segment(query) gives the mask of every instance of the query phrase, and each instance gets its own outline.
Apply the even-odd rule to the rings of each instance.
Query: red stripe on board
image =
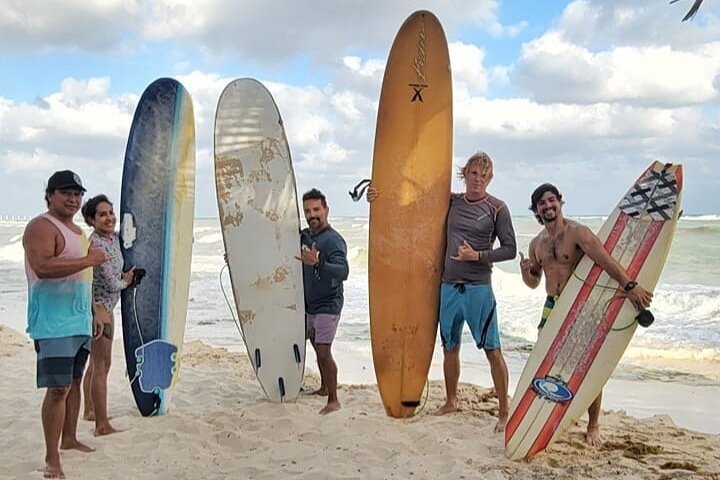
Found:
[[[585,354],[575,369],[567,384],[570,391],[575,392],[584,380],[591,365],[594,361],[608,333],[625,301],[625,297],[620,297],[612,302],[606,314],[597,327],[596,333]],[[639,249],[628,266],[627,273],[630,278],[636,278],[665,224],[663,221],[653,221],[648,229]],[[570,402],[556,404],[547,421],[527,455],[529,457],[544,449],[559,425],[568,409]]]
[[[545,377],[550,370],[556,359],[559,352],[567,339],[569,333],[579,313],[603,270],[599,265],[594,264],[580,290],[559,331],[540,365],[532,378]],[[530,384],[524,394],[517,407],[508,420],[505,432],[505,445],[512,437],[525,416],[537,394]],[[612,252],[620,238],[627,223],[627,215],[621,214],[616,221],[604,244],[605,251]]]

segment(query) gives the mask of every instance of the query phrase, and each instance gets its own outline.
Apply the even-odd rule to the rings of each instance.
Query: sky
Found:
[[[578,0],[574,2],[525,0],[313,0],[0,0],[0,216],[37,214],[44,211],[43,193],[48,176],[58,169],[72,169],[80,175],[90,194],[107,193],[119,206],[123,158],[134,109],[144,89],[158,77],[174,77],[186,86],[193,99],[196,119],[196,217],[217,217],[212,146],[215,107],[222,89],[234,78],[253,77],[264,83],[275,98],[284,120],[300,194],[314,186],[326,192],[332,215],[367,216],[366,202],[353,203],[347,193],[359,180],[370,177],[378,98],[388,51],[401,24],[414,10],[429,9],[441,20],[448,39],[453,77],[454,139],[453,164],[457,167],[476,151],[487,151],[495,162],[495,177],[488,191],[506,201],[514,215],[526,215],[531,191],[542,182],[553,182],[563,192],[567,214],[607,214],[637,177],[654,160],[685,165],[684,209],[686,214],[720,214],[720,0],[706,0],[693,21],[681,22],[693,0],[682,0],[670,6],[666,0]],[[456,179],[452,190],[463,191],[463,185]]]

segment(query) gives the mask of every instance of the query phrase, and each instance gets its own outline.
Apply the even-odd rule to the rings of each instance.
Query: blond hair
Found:
[[[474,154],[469,158],[464,166],[459,169],[458,173],[458,177],[464,180],[467,172],[472,165],[477,164],[480,168],[483,174],[488,173],[488,176],[493,176],[493,163],[489,155],[485,152],[479,151]]]

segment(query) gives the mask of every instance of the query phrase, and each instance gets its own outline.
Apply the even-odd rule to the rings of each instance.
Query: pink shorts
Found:
[[[316,344],[331,344],[335,336],[339,321],[340,315],[326,314],[306,314],[306,335],[309,340]]]

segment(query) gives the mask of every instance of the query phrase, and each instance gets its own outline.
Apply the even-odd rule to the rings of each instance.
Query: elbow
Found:
[[[39,279],[50,279],[55,277],[51,269],[45,266],[41,265],[30,265],[35,274]]]

